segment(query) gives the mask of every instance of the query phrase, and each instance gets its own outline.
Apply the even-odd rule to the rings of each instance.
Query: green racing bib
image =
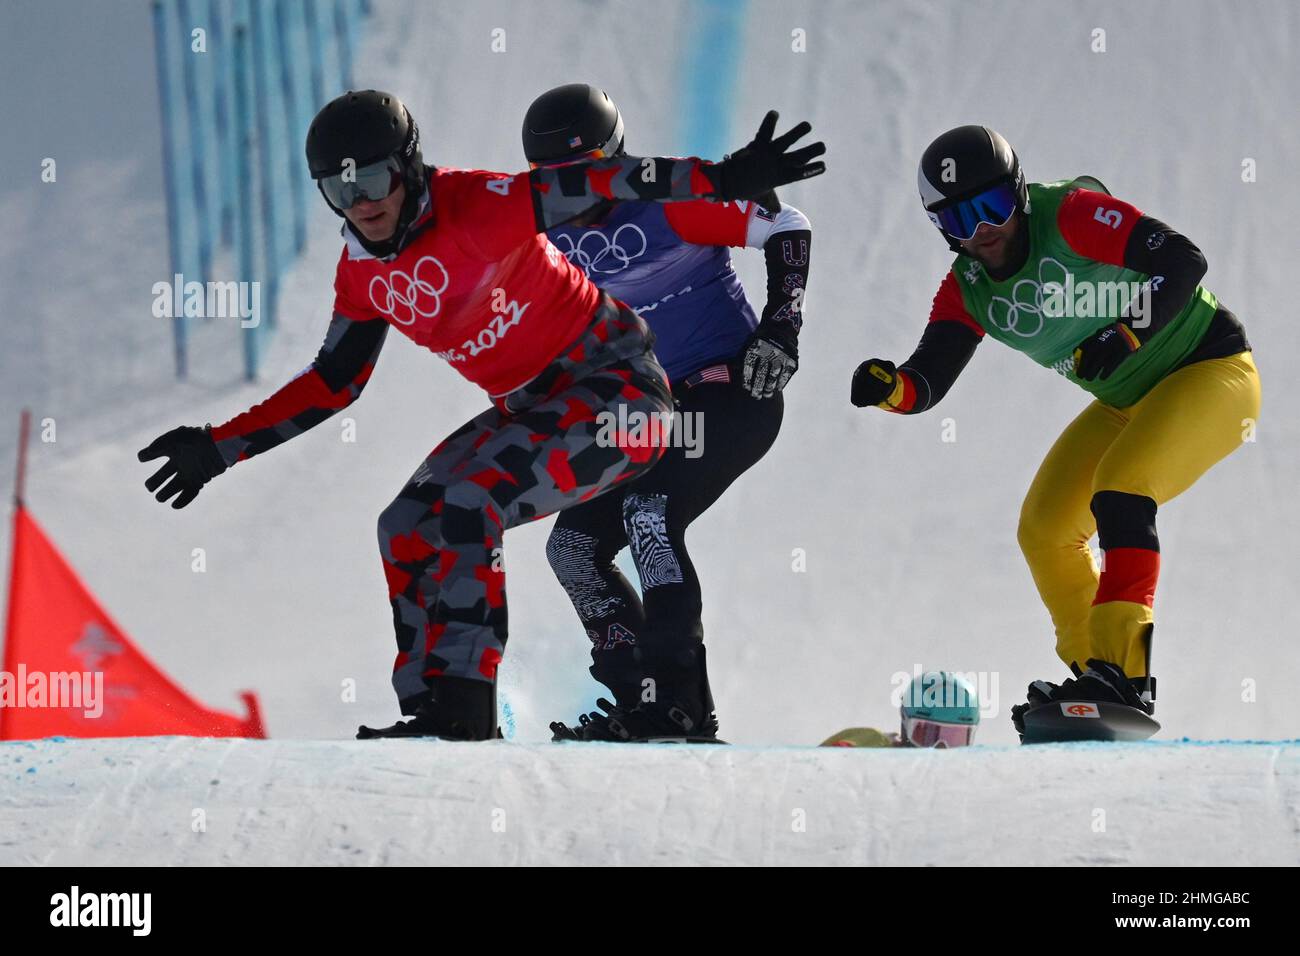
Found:
[[[1123,408],[1135,403],[1188,356],[1202,339],[1217,308],[1216,297],[1200,285],[1175,317],[1104,380],[1082,381],[1073,372],[1073,350],[1086,338],[1120,319],[1122,311],[1152,277],[1139,272],[1087,258],[1073,251],[1057,227],[1057,212],[1066,195],[1076,188],[1105,189],[1089,176],[1073,180],[1029,185],[1029,253],[1022,269],[1004,280],[993,280],[976,259],[959,254],[951,268],[968,312],[990,336],[1071,380],[1105,404]]]

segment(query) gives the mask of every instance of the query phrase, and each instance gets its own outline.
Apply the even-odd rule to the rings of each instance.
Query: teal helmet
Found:
[[[978,693],[972,683],[962,675],[946,671],[930,671],[915,677],[904,692],[900,710],[903,741],[913,746],[927,747],[940,746],[951,747],[971,744],[980,719]]]

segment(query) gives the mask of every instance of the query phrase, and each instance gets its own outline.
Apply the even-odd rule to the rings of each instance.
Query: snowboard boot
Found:
[[[1129,678],[1118,664],[1091,658],[1086,663],[1088,668],[1081,672],[1075,667],[1077,678],[1072,681],[1067,681],[1057,693],[1053,699],[1096,701],[1120,703],[1140,710],[1149,715],[1154,711],[1155,678],[1151,677]]]
[[[1150,674],[1154,624],[1147,622],[1139,636],[1145,659],[1145,676],[1129,678],[1121,665],[1107,660],[1092,657],[1086,661],[1086,670],[1080,671],[1076,663],[1070,666],[1077,680],[1065,682],[1073,685],[1069,691],[1076,696],[1068,696],[1064,684],[1053,699],[1066,700],[1074,699],[1117,702],[1141,710],[1149,716],[1153,714],[1157,681]]]
[[[621,642],[612,648],[592,650],[592,662],[589,672],[595,680],[610,690],[614,699],[620,706],[629,707],[635,706],[640,694],[643,669],[636,657],[634,642]]]
[[[633,710],[609,715],[607,729],[617,739],[625,741],[641,741],[661,739],[708,740],[717,738],[718,723],[707,675],[705,645],[699,643],[664,658],[655,658],[643,653],[644,647],[638,648],[638,657],[645,667],[647,676],[654,681],[654,700],[641,700]]]
[[[417,706],[411,718],[383,728],[359,727],[356,739],[433,737],[447,740],[478,741],[502,737],[496,719],[496,695],[495,682],[452,677],[438,677],[432,679],[428,695]]]

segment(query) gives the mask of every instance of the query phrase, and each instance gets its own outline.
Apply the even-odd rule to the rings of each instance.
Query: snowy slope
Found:
[[[1300,744],[1079,745],[934,751],[591,745],[464,744],[420,742],[195,741],[178,737],[125,741],[53,741],[0,745],[0,864],[458,865],[831,864],[876,865],[1300,865]],[[1021,789],[1026,774],[1037,783],[1031,795]]]
[[[901,360],[916,341],[947,258],[916,202],[914,160],[931,137],[956,122],[989,122],[1011,138],[1034,180],[1088,173],[1187,233],[1207,251],[1210,287],[1244,319],[1265,380],[1261,435],[1159,516],[1165,565],[1157,607],[1161,718],[1172,737],[1269,739],[1294,735],[1300,715],[1294,588],[1299,385],[1288,372],[1297,344],[1289,273],[1300,199],[1290,174],[1300,137],[1294,118],[1300,17],[1294,4],[961,2],[799,3],[754,0],[747,5],[736,98],[719,104],[738,147],[769,105],[813,123],[830,148],[828,175],[787,191],[817,230],[802,369],[789,388],[785,431],[772,453],[694,528],[690,543],[705,586],[706,626],[724,735],[743,743],[811,742],[846,724],[892,724],[890,675],[921,665],[993,672],[1001,698],[980,739],[1011,743],[1007,711],[1029,679],[1057,672],[1050,632],[1013,539],[1019,500],[1040,458],[1085,397],[1055,376],[988,342],[940,410],[914,420],[857,411],[846,403],[850,371],[871,353]],[[283,289],[285,308],[263,385],[244,388],[216,374],[184,387],[167,382],[166,340],[141,353],[151,281],[167,277],[161,240],[149,245],[139,213],[162,208],[133,190],[157,171],[158,144],[148,131],[68,155],[69,186],[100,167],[130,170],[119,193],[83,187],[94,202],[39,200],[8,183],[0,209],[23,212],[0,257],[10,327],[58,316],[58,350],[24,331],[45,371],[0,379],[0,430],[26,400],[59,419],[59,442],[34,448],[30,505],[122,625],[172,675],[210,705],[234,707],[235,688],[258,688],[274,737],[334,738],[394,716],[386,677],[393,646],[373,530],[377,515],[440,437],[483,407],[483,398],[429,355],[392,336],[365,397],[351,409],[359,441],[341,442],[339,419],[218,479],[191,508],[173,513],[148,498],[134,451],[174,423],[218,421],[253,403],[312,359],[327,320],[338,220],[318,209],[310,247]],[[682,71],[694,15],[684,3],[659,3],[652,29],[638,4],[581,2],[440,4],[378,0],[357,76],[402,94],[420,121],[433,163],[519,169],[518,123],[532,96],[555,83],[582,79],[605,86],[622,106],[632,152],[685,150],[678,104],[706,75]],[[508,538],[512,639],[502,679],[520,740],[542,740],[548,720],[572,717],[596,687],[585,675],[586,642],[542,556],[548,521]],[[179,743],[150,744],[141,780],[206,774],[207,762],[235,761],[249,801],[276,780],[275,767],[324,776],[323,755],[337,756],[359,780],[427,782],[429,764],[402,769],[409,749],[381,771],[347,748],[206,745],[181,760]],[[685,762],[697,782],[664,804],[683,815],[713,769],[778,782],[856,757],[733,752],[652,757]],[[927,757],[886,755],[879,780],[857,765],[843,785],[861,806],[904,806],[889,788],[919,772]],[[566,782],[567,766],[607,757],[605,751],[542,758],[504,747],[512,787]],[[1253,774],[1278,750],[1205,749],[1177,758],[1154,748],[1168,780],[1187,759]],[[118,56],[132,89],[150,89],[149,36],[139,30]],[[5,69],[40,71],[40,41],[1,31]],[[41,114],[88,114],[75,85],[49,75]],[[56,761],[130,760],[108,743],[40,750]],[[1009,750],[986,773],[1001,788],[1031,769]],[[96,28],[94,18],[63,15],[46,44]],[[741,256],[742,277],[761,296],[761,256]],[[82,849],[113,843],[92,814]],[[70,245],[88,282],[69,283],[65,266]],[[1258,161],[1259,182],[1240,182],[1242,158]],[[1108,52],[1088,51],[1093,28],[1107,29]],[[121,103],[130,117],[157,115],[153,103]],[[207,573],[191,572],[191,549],[206,549]],[[506,29],[507,52],[489,50],[494,27]],[[791,31],[807,31],[807,53],[791,52]],[[491,776],[475,756],[464,785]],[[940,442],[941,421],[952,417],[959,440]],[[646,757],[608,755],[630,774]],[[790,570],[794,548],[807,551],[807,573]],[[59,125],[27,118],[38,141]],[[1258,682],[1258,702],[1243,703],[1243,681]],[[357,681],[357,703],[340,699],[346,680]]]

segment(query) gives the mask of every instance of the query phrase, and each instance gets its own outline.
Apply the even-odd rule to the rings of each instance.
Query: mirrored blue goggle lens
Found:
[[[401,181],[401,169],[396,159],[390,158],[358,168],[354,174],[342,173],[322,178],[320,182],[322,191],[330,202],[339,209],[346,210],[362,199],[378,201],[390,195]]]
[[[980,223],[986,222],[995,227],[1005,225],[1016,208],[1016,192],[1010,184],[998,183],[975,196],[962,200],[951,205],[934,211],[940,227],[946,234],[959,241],[969,240],[973,237]]]

